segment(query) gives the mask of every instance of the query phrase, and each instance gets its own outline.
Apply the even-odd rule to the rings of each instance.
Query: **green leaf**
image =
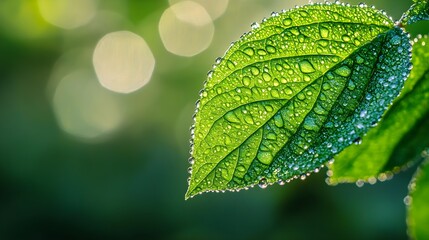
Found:
[[[415,40],[413,47],[413,68],[409,77],[400,96],[389,109],[376,128],[371,129],[365,137],[363,137],[362,145],[352,146],[346,149],[337,156],[334,164],[329,167],[332,171],[329,182],[335,184],[341,182],[354,182],[358,180],[369,181],[373,181],[378,177],[381,181],[392,175],[391,171],[396,172],[403,166],[410,165],[425,147],[429,146],[429,102],[429,40],[427,36],[420,38]]]
[[[423,153],[427,159],[424,164],[422,164],[417,172],[413,178],[409,186],[410,191],[409,195],[403,200],[408,206],[407,216],[408,232],[410,236],[414,239],[429,239],[429,230],[428,226],[429,218],[429,207],[428,203],[429,197],[429,154],[427,151]]]
[[[429,20],[429,0],[414,0],[414,3],[407,12],[404,13],[399,22],[404,26],[409,25],[418,21],[425,20]]]
[[[317,171],[336,154],[363,135],[373,122],[377,122],[387,107],[398,94],[409,71],[410,64],[409,39],[402,29],[395,27],[392,20],[383,13],[365,5],[353,6],[326,3],[305,6],[280,13],[273,13],[271,18],[263,20],[261,24],[252,24],[252,30],[230,46],[224,57],[217,59],[213,70],[209,72],[204,88],[201,92],[191,132],[193,137],[190,161],[193,165],[186,198],[208,191],[238,190],[258,184],[263,188],[276,182],[282,183],[298,177],[303,178],[312,171]]]

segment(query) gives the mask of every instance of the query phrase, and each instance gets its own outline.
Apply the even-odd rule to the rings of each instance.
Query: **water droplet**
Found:
[[[267,112],[272,112],[273,111],[273,107],[270,105],[265,105],[264,107]]]
[[[235,68],[235,64],[231,61],[228,60],[227,63],[227,67],[231,70],[233,70]]]
[[[327,113],[327,112],[320,104],[316,104],[316,106],[314,108],[314,112],[320,115],[326,115]]]
[[[311,79],[309,76],[305,75],[303,78],[305,82],[309,82]]]
[[[262,75],[262,77],[264,80],[265,81],[270,81],[271,79],[271,75],[269,73],[265,73],[265,71]]]
[[[351,69],[347,66],[343,66],[339,68],[334,71],[337,74],[344,77],[348,77],[351,73]]]
[[[332,86],[328,83],[324,83],[322,86],[323,90],[329,90],[331,87]]]
[[[258,49],[257,53],[259,54],[257,55],[264,56],[268,53],[266,51],[262,49]]]
[[[354,144],[358,145],[362,144],[362,139],[359,137],[354,140],[353,141]]]
[[[273,161],[273,156],[270,152],[266,152],[260,151],[258,154],[258,160],[262,163],[268,165]]]
[[[327,40],[325,40],[321,39],[323,40],[318,40],[317,43],[323,47],[327,47],[329,43]]]
[[[356,61],[358,64],[362,64],[364,61],[364,60],[361,56],[357,55],[356,57]]]
[[[301,72],[304,73],[311,73],[315,72],[315,69],[311,63],[307,60],[302,60],[304,61],[299,62],[299,67]]]
[[[300,34],[299,30],[295,29],[297,28],[293,28],[291,29],[290,30],[290,31],[293,35],[298,36]]]
[[[349,42],[351,40],[349,36],[348,35],[344,35],[343,34],[342,39],[344,42]]]
[[[372,185],[374,185],[377,181],[378,180],[374,177],[370,177],[368,180],[368,182]]]
[[[280,83],[279,82],[277,79],[274,79],[273,84],[274,88],[275,87],[279,86]]]
[[[286,26],[290,26],[292,23],[292,19],[291,18],[287,18],[283,20],[283,24]]]
[[[195,162],[194,158],[192,157],[191,156],[188,160],[189,164],[193,165]]]
[[[200,96],[203,98],[207,97],[208,95],[207,91],[201,90],[200,92]]]
[[[281,186],[285,185],[285,181],[281,180],[280,179],[277,183]]]
[[[243,76],[243,80],[242,78],[243,83],[245,86],[249,86],[251,82],[251,79],[249,77],[245,76],[244,78]]]
[[[276,48],[274,46],[268,45],[266,48],[267,52],[272,54],[276,52]]]
[[[368,95],[367,93],[365,97],[366,99],[367,100],[371,100],[372,99],[372,95],[368,93]]]
[[[219,57],[215,59],[215,64],[221,64],[219,63],[223,60],[221,59],[223,58]]]
[[[364,181],[362,180],[357,180],[356,182],[356,186],[360,188],[364,186]]]
[[[306,175],[301,175],[300,178],[301,180],[305,180],[306,179]]]
[[[354,42],[356,46],[358,46],[362,43],[358,40],[356,38]]]
[[[260,73],[259,69],[255,67],[252,67],[251,69],[251,73],[256,76],[257,75]]]
[[[408,206],[411,205],[412,201],[412,197],[410,196],[406,196],[403,201],[404,201],[404,204]]]
[[[305,98],[305,95],[301,92],[297,94],[297,98],[300,100],[305,100],[306,96]]]
[[[276,134],[274,133],[268,133],[267,135],[267,139],[272,140],[276,140],[277,138]]]
[[[243,165],[239,165],[237,168],[238,171],[240,172],[244,172],[246,169]]]
[[[254,49],[250,47],[246,48],[242,51],[249,56],[253,56],[254,54]]]
[[[225,114],[225,119],[230,122],[233,123],[240,123],[240,121],[237,116],[236,116],[234,112],[229,112]]]
[[[364,126],[361,122],[357,122],[359,123],[356,123],[356,127],[359,129],[363,129],[364,127]]]
[[[293,94],[293,90],[290,88],[288,87],[284,89],[284,92],[288,95],[292,95]]]
[[[365,118],[367,115],[368,111],[366,110],[362,110],[360,113],[360,117],[363,118]]]
[[[192,174],[192,167],[189,167],[187,171],[188,171],[189,174]]]
[[[320,27],[319,30],[320,34],[322,38],[327,38],[329,35],[329,29],[328,29],[324,27]]]
[[[272,90],[271,91],[271,96],[274,98],[279,98],[280,96],[278,90],[274,89]]]
[[[254,29],[255,29],[259,28],[259,24],[256,22],[255,22],[251,24],[251,28]]]
[[[268,185],[267,180],[264,178],[263,178],[259,181],[258,185],[260,188],[265,189]]]
[[[232,142],[230,137],[229,136],[225,136],[225,142],[224,140],[225,145],[231,145]]]
[[[395,35],[395,37],[394,35],[390,41],[391,44],[393,45],[397,45],[401,44],[401,40],[400,36]]]
[[[356,87],[355,83],[351,80],[350,80],[347,87],[349,90],[354,90]]]
[[[307,17],[308,15],[309,14],[305,11],[300,11],[299,14],[303,17]]]
[[[280,128],[283,127],[284,123],[282,118],[281,115],[278,114],[274,116],[274,122],[276,126]]]
[[[317,131],[319,128],[317,124],[315,123],[314,118],[306,117],[308,118],[305,118],[303,127],[308,130],[315,131]]]
[[[253,118],[251,116],[247,115],[244,117],[244,121],[249,124],[254,124]]]
[[[210,71],[209,70],[207,74],[208,78],[212,78],[214,72],[215,71],[211,70]]]

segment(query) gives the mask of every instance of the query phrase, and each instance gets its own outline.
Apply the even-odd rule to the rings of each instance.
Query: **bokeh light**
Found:
[[[217,19],[218,18],[224,14],[228,6],[229,0],[194,0],[194,2],[198,3],[205,8],[210,15],[213,20]],[[170,5],[173,5],[180,2],[185,1],[183,0],[169,0]]]
[[[93,54],[93,64],[99,80],[103,86],[110,90],[121,93],[129,93],[137,90],[149,82],[150,79],[155,66],[155,59],[149,47],[142,37],[128,31],[120,31],[107,34],[98,42]]]
[[[96,0],[75,0],[71,1],[67,0],[38,0],[38,5],[41,13],[44,19],[48,22],[52,24],[61,28],[67,29],[71,29],[79,27],[86,24],[95,16],[97,9],[97,5],[98,5]]]
[[[0,0],[0,27],[1,35],[8,35],[28,40],[33,39],[42,38],[48,36],[52,33],[49,24],[43,19],[38,10],[36,1],[28,1],[6,0]]]
[[[166,49],[172,53],[181,56],[191,57],[200,53],[209,47],[212,41],[214,33],[214,24],[209,14],[204,7],[197,3],[190,1],[184,1],[173,5],[163,13],[159,23],[159,31],[161,39]]]
[[[82,70],[78,70],[63,78],[57,86],[53,98],[53,106],[55,115],[60,126],[64,131],[74,136],[89,139],[99,138],[112,132],[120,126],[122,118],[121,108],[111,93],[101,87],[95,79],[95,76],[90,71]]]

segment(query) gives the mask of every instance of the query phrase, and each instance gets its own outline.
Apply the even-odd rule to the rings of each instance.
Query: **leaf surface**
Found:
[[[414,3],[407,12],[404,13],[400,21],[402,25],[406,26],[422,20],[429,20],[429,0],[414,0]]]
[[[425,163],[421,165],[421,166],[415,175],[409,186],[410,191],[410,195],[403,199],[408,206],[407,218],[408,230],[409,235],[414,239],[429,239],[429,230],[428,226],[429,218],[429,207],[428,203],[429,195],[429,159],[428,150],[423,154],[426,154],[427,159]]]
[[[418,156],[425,147],[429,146],[429,123],[428,119],[429,115],[429,41],[427,36],[415,40],[413,47],[413,68],[401,94],[396,100],[376,127],[370,130],[366,136],[362,138],[362,145],[350,146],[337,156],[334,164],[329,167],[332,171],[332,175],[329,182],[335,184],[339,182],[354,182],[358,180],[366,181],[378,178],[383,180],[392,175],[390,171],[396,172],[402,167],[413,162],[419,158]]]
[[[280,13],[273,13],[271,18],[263,20],[261,24],[252,24],[252,30],[230,46],[223,58],[217,59],[213,70],[209,72],[208,78],[200,95],[192,128],[191,173],[186,198],[208,191],[239,190],[259,184],[263,188],[272,183],[288,181],[297,177],[305,178],[306,174],[316,171],[336,154],[363,135],[373,122],[377,122],[387,107],[398,94],[409,71],[410,58],[408,38],[402,29],[395,27],[391,19],[379,11],[364,5],[348,6],[341,4],[314,4]]]

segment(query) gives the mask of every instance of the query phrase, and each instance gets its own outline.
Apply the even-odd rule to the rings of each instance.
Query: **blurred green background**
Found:
[[[326,169],[302,181],[296,181],[286,185],[224,194],[208,193],[184,202],[184,194],[187,187],[190,128],[195,101],[215,58],[222,55],[232,41],[237,40],[241,34],[250,30],[250,24],[270,15],[271,11],[277,11],[308,3],[304,0],[196,0],[192,2],[176,0],[78,0],[0,0],[0,239],[260,239],[407,239],[405,218],[406,210],[403,201],[413,169],[403,172],[389,181],[359,188],[352,184],[330,187],[325,184]],[[98,56],[94,50],[104,35],[119,31],[127,31],[137,45],[151,50],[131,61],[121,63],[133,70],[141,61],[145,62],[142,71],[147,74],[136,85],[124,80],[123,86],[102,76],[115,74],[116,69],[107,63],[95,71],[93,61],[108,61],[108,56],[121,60],[121,48],[116,46],[101,47]],[[385,10],[396,20],[411,5],[412,1],[371,0],[366,3]],[[429,29],[427,24],[418,24],[409,29],[412,36]],[[120,37],[119,46],[125,46],[134,42]],[[124,86],[132,89],[125,93],[119,89]],[[349,0],[353,4],[360,2]]]

